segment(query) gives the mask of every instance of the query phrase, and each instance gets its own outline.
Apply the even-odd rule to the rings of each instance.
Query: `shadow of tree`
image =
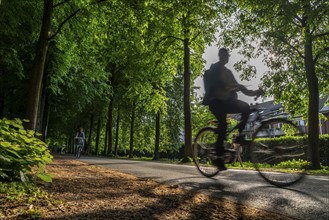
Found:
[[[189,181],[184,183],[184,186],[190,186],[191,190],[187,190],[176,184],[168,183],[164,184],[160,184],[148,178],[138,178],[123,174],[107,169],[85,164],[77,161],[61,160],[56,160],[54,165],[50,166],[51,169],[55,174],[52,185],[44,187],[54,199],[58,199],[64,201],[56,208],[51,210],[45,217],[45,219],[288,219],[287,217],[273,213],[255,209],[242,204],[247,198],[235,202],[221,197],[224,195],[239,198],[237,195],[225,190],[225,185],[214,179],[206,183]]]

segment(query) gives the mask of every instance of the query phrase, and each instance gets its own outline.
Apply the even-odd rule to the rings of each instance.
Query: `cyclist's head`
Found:
[[[226,64],[228,62],[230,54],[229,56],[229,50],[226,48],[220,48],[218,54],[221,64],[222,63]]]

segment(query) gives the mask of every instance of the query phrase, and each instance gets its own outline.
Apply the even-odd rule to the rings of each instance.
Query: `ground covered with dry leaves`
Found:
[[[178,186],[163,185],[149,179],[143,179],[104,168],[99,167],[74,160],[69,160],[64,157],[59,157],[54,160],[53,164],[49,165],[47,170],[54,175],[52,184],[40,186],[48,193],[47,202],[40,202],[33,204],[33,208],[41,213],[42,219],[263,219],[288,219],[287,217],[246,206],[229,201],[186,190]]]

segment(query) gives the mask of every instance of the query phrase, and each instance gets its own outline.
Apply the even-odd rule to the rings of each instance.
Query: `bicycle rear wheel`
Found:
[[[294,124],[291,121],[283,119],[273,119],[262,123],[255,133],[251,145],[251,159],[254,164],[256,169],[265,180],[274,185],[281,187],[289,186],[301,180],[304,175],[304,171],[308,165],[306,158],[307,145],[304,137],[304,133]]]
[[[213,165],[212,158],[216,156],[215,150],[216,148],[216,143],[217,139],[216,128],[210,127],[206,127],[202,129],[201,129],[197,135],[196,136],[193,146],[193,160],[197,168],[200,172],[202,174],[207,177],[212,177],[216,175],[219,171],[217,167]]]

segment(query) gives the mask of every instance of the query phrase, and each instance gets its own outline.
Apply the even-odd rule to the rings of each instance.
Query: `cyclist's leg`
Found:
[[[223,108],[223,101],[214,100],[210,103],[209,108],[212,113],[216,118],[218,122],[218,138],[216,144],[216,152],[218,156],[222,155],[224,151],[224,141],[226,136],[227,128],[227,122],[226,117],[225,108]]]
[[[224,170],[228,169],[225,166],[224,161],[221,157],[224,153],[224,142],[226,135],[227,129],[227,125],[225,109],[222,101],[214,100],[210,103],[209,107],[210,111],[214,114],[218,121],[218,138],[216,144],[216,151],[218,158],[212,162],[218,167],[219,170]]]
[[[230,100],[225,104],[227,109],[228,113],[241,113],[241,119],[237,126],[236,127],[238,130],[240,134],[244,129],[248,120],[249,114],[250,116],[251,110],[249,104],[240,100]]]

